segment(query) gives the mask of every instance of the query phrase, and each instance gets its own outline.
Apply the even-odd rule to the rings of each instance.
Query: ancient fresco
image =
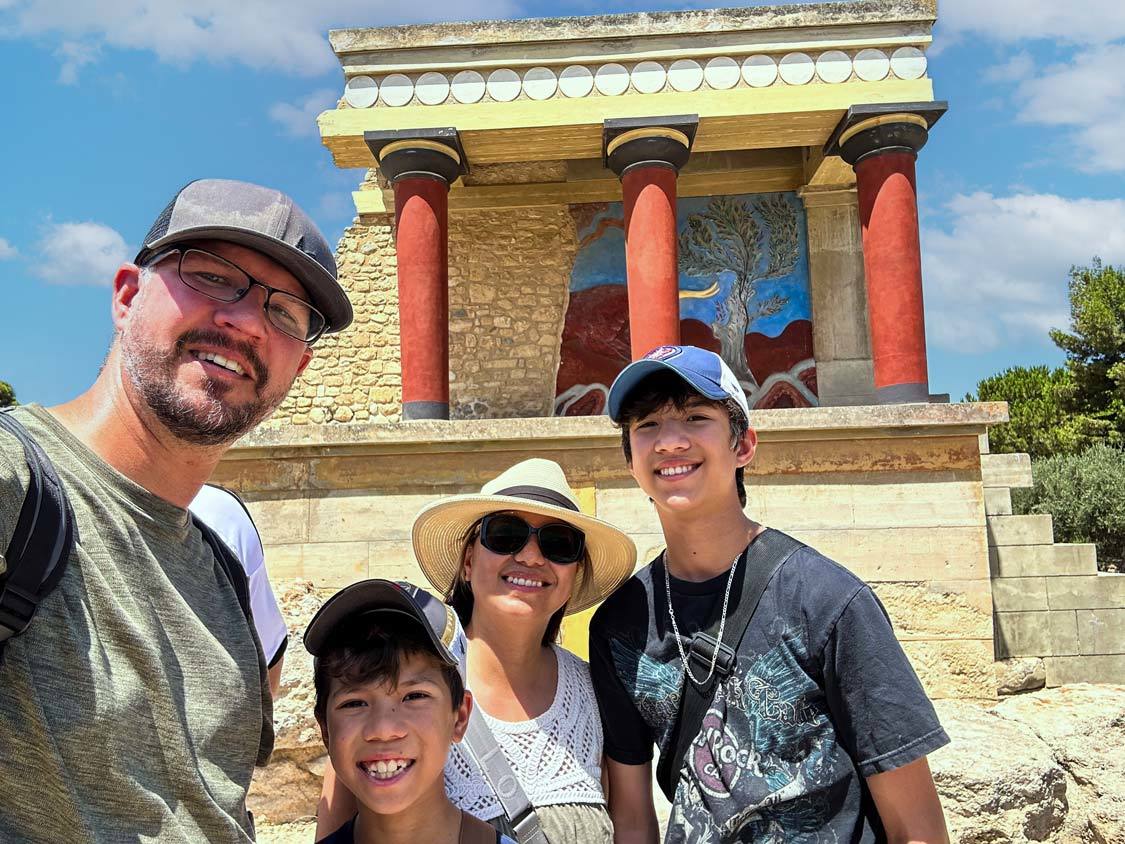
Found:
[[[813,355],[806,225],[800,202],[793,192],[680,199],[678,208],[681,341],[720,352],[742,383],[752,408],[813,406],[817,404],[816,370]],[[570,300],[565,320],[556,390],[555,415],[593,415],[603,413],[609,384],[630,359],[623,211],[621,203],[572,206],[580,241],[570,279]]]

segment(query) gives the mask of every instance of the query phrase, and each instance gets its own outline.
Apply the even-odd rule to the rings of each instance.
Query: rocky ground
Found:
[[[1011,694],[992,704],[941,700],[935,705],[952,742],[929,758],[944,807],[954,844],[1003,844],[1028,841],[1103,844],[1125,844],[1125,686],[1076,685]],[[255,778],[249,803],[258,822],[258,840],[267,844],[302,844],[313,841],[313,813],[326,760],[314,718],[311,659],[300,644],[300,633],[325,598],[306,583],[287,584],[279,596],[293,635],[286,657],[282,691],[275,707],[277,742],[272,763]],[[1000,684],[1014,689],[1037,685],[1035,665],[1015,666],[1017,677],[1001,677]]]

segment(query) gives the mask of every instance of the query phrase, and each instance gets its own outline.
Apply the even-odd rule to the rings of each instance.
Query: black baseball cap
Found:
[[[188,184],[179,191],[153,224],[134,260],[140,266],[166,248],[181,243],[210,239],[235,243],[262,253],[287,269],[304,287],[312,302],[327,318],[327,333],[340,332],[353,321],[352,305],[338,280],[337,269],[331,248],[313,221],[283,192],[246,182],[222,179],[201,179]]]
[[[459,634],[460,627],[453,609],[426,591],[410,583],[380,579],[368,579],[350,585],[332,596],[318,611],[306,629],[304,636],[304,647],[314,656],[320,656],[333,631],[343,622],[352,620],[356,616],[371,616],[373,620],[382,614],[408,618],[421,626],[433,647],[434,653],[447,665],[457,668],[464,655],[464,637]]]

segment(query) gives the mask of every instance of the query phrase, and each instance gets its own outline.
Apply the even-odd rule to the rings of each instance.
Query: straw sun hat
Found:
[[[486,515],[500,511],[519,511],[556,518],[584,531],[589,562],[586,575],[567,605],[567,614],[578,612],[605,598],[632,574],[637,554],[633,541],[624,533],[606,522],[583,514],[560,466],[553,461],[536,458],[518,463],[484,485],[479,494],[464,494],[441,499],[427,506],[418,514],[412,529],[413,550],[423,572],[438,592],[446,595],[459,570],[466,533],[473,524]]]

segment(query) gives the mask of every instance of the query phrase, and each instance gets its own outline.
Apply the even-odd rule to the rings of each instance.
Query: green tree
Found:
[[[18,404],[14,390],[11,385],[4,381],[0,381],[0,407],[6,407]]]
[[[1070,454],[1079,451],[1095,439],[1098,429],[1087,418],[1070,414],[1063,405],[1063,397],[1071,389],[1071,377],[1065,368],[1050,369],[1045,366],[1013,367],[979,382],[976,394],[968,393],[964,401],[1008,401],[1010,422],[992,427],[989,431],[990,449],[997,453],[1025,452],[1034,457],[1045,457],[1057,454]]]
[[[1060,392],[1064,407],[1070,412],[1087,418],[1096,430],[1098,438],[1117,445],[1125,444],[1125,272],[1095,258],[1089,267],[1073,267],[1070,272],[1069,291],[1071,318],[1071,331],[1051,330],[1051,339],[1066,353],[1070,383]]]

